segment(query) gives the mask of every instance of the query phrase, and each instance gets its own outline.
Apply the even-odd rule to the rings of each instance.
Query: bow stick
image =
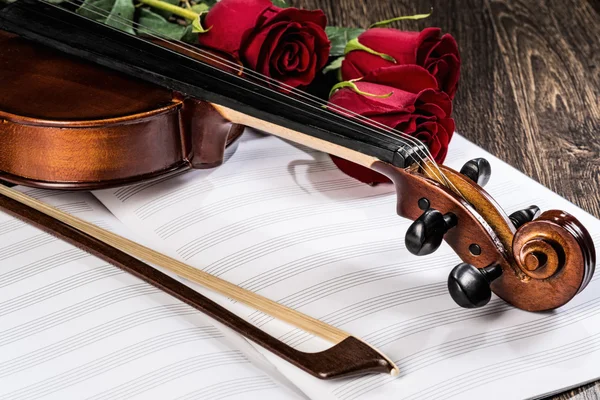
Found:
[[[291,363],[320,379],[332,379],[371,372],[387,373],[397,377],[399,370],[390,359],[368,344],[344,331],[219,278],[73,216],[6,186],[0,185],[0,209],[90,253],[136,276],[215,319]],[[152,263],[187,279],[313,334],[335,344],[325,351],[315,353],[301,352],[273,337],[213,301],[140,260]]]

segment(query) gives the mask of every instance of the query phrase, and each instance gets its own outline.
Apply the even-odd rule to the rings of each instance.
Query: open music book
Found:
[[[102,262],[2,214],[0,233],[6,244],[0,247],[0,388],[0,399],[59,398],[180,398],[184,399],[259,398],[370,399],[529,398],[559,391],[600,377],[600,290],[597,274],[582,294],[556,312],[529,313],[512,308],[496,297],[486,307],[470,311],[455,305],[445,289],[448,272],[461,260],[445,245],[428,257],[415,257],[404,249],[404,234],[410,222],[395,215],[396,194],[390,184],[370,187],[341,174],[325,154],[248,131],[221,168],[188,172],[142,184],[93,193],[118,221],[87,193],[57,193],[24,187],[23,191],[211,273],[350,332],[382,350],[400,366],[400,377],[374,375],[333,382],[319,381],[229,331],[174,299]],[[492,178],[486,188],[509,213],[535,203],[543,210],[554,208],[572,212],[590,230],[597,247],[600,243],[599,221],[458,135],[452,141],[447,164],[457,169],[470,158],[486,157],[492,165]],[[329,343],[184,280],[189,285],[287,343],[307,352],[329,347]]]

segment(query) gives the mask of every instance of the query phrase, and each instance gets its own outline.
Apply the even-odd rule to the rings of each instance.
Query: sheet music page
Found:
[[[0,399],[150,399],[300,399],[252,363],[250,357],[206,316],[189,306],[113,266],[4,213],[0,214]],[[131,236],[111,214],[89,193],[64,193],[26,188],[19,189],[61,209],[122,235]]]
[[[147,183],[94,193],[108,208],[146,244],[197,267],[359,336],[395,360],[401,371],[399,378],[375,375],[335,382],[320,381],[267,353],[267,357],[312,399],[329,399],[509,399],[536,397],[580,384],[600,377],[600,286],[597,273],[585,291],[567,305],[553,312],[529,313],[515,309],[496,297],[484,308],[466,310],[455,305],[445,288],[449,271],[461,261],[445,243],[435,254],[419,258],[406,251],[403,238],[410,222],[395,214],[396,195],[391,185],[366,186],[340,173],[326,155],[270,136],[247,132],[233,155],[219,168],[185,173]],[[454,137],[446,164],[457,169],[472,158],[486,157],[492,165],[492,177],[486,189],[509,213],[536,203],[542,210],[562,209],[575,215],[589,229],[598,247],[600,230],[599,221],[458,135]],[[214,299],[287,343],[307,352],[326,348],[329,344],[293,327],[211,293]],[[205,294],[209,292],[187,282]]]

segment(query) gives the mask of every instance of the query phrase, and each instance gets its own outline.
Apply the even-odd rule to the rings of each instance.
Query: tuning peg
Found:
[[[448,279],[448,289],[453,300],[460,306],[466,308],[478,308],[487,304],[491,298],[491,290],[490,286],[491,282],[502,275],[502,268],[498,265],[494,265],[479,269],[467,263],[460,263],[451,272]]]
[[[490,178],[491,174],[491,166],[488,161],[484,158],[477,158],[471,160],[464,164],[460,171],[460,173],[466,176],[473,181],[477,183],[481,187],[485,186],[488,182]]]
[[[533,220],[539,216],[540,212],[539,207],[533,205],[529,207],[515,212],[510,215],[509,218],[513,224],[517,229],[524,224]]]
[[[446,232],[457,224],[457,219],[455,215],[451,213],[443,214],[437,210],[429,208],[411,225],[407,231],[405,238],[406,247],[412,254],[419,255],[425,255],[433,253],[440,245]]]

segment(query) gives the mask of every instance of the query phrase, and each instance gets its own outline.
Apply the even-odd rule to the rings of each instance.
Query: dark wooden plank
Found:
[[[600,181],[600,144],[596,138],[600,129],[600,105],[599,99],[600,77],[596,68],[600,63],[597,47],[600,28],[598,13],[586,2],[556,0],[522,1],[493,1],[487,4],[494,26],[504,65],[517,106],[516,118],[524,128],[525,136],[519,136],[516,142],[526,153],[521,162],[512,162],[530,176],[534,176],[542,183],[595,215],[600,216],[600,205],[598,201],[598,189]]]
[[[427,26],[438,26],[455,37],[460,47],[463,64],[460,87],[454,102],[454,115],[458,131],[469,139],[594,215],[600,216],[600,0],[435,0],[429,1],[391,0],[288,0],[295,6],[324,9],[331,25],[367,27],[371,23],[397,16],[426,12],[432,5],[435,13],[427,20],[396,23],[394,27],[410,30],[419,30]],[[600,400],[600,382],[558,395],[555,399]]]

